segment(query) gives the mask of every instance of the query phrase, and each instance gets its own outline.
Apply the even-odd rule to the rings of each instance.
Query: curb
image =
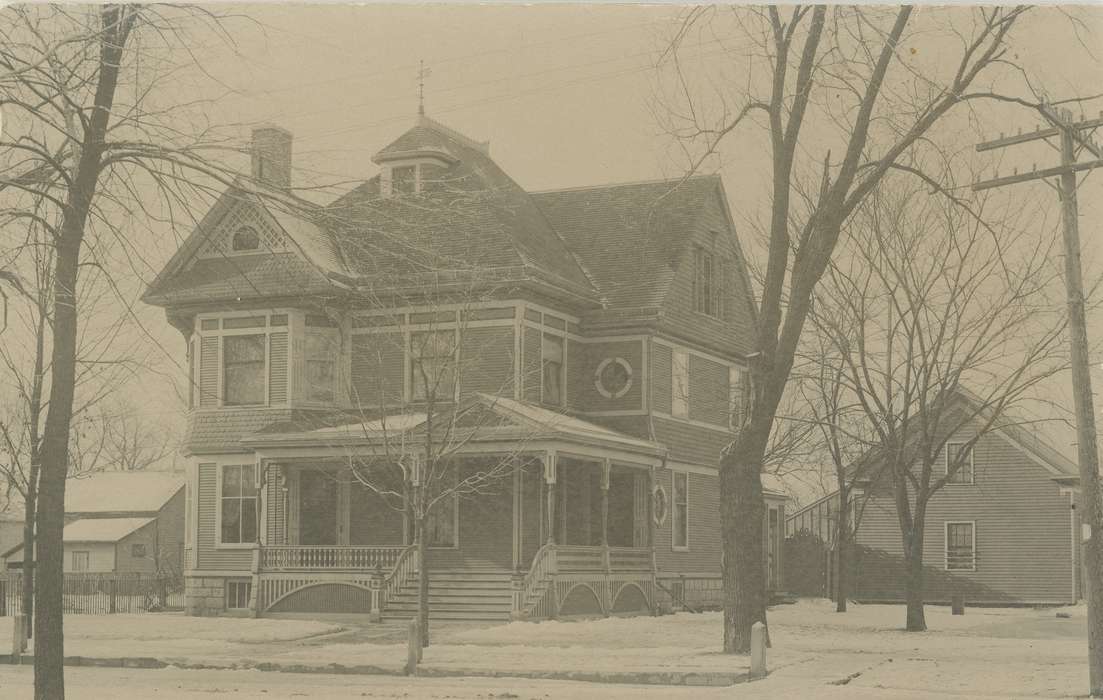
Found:
[[[467,668],[445,668],[422,665],[417,670],[416,676],[437,678],[454,677],[519,678],[615,684],[720,687],[746,682],[750,679],[747,673],[725,672],[684,672],[674,671],[652,672],[551,671],[502,670]],[[181,659],[161,659],[150,657],[100,657],[66,656],[64,666],[148,669],[161,669],[172,667],[190,670],[254,670],[266,672],[312,674],[405,676],[404,668],[400,666],[357,665],[259,662],[246,660],[222,664]],[[34,655],[22,655],[17,658],[5,655],[0,657],[0,664],[19,665],[33,665]]]

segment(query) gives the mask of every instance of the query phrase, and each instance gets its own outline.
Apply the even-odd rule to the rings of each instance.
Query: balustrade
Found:
[[[261,547],[261,569],[265,571],[320,571],[392,569],[406,548],[402,546],[355,546],[278,545]]]

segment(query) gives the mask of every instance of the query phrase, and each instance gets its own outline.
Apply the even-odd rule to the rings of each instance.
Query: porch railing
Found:
[[[385,609],[387,604],[413,577],[418,571],[418,558],[417,553],[418,549],[415,544],[400,548],[400,553],[390,573],[383,581],[380,587],[379,598],[379,610]]]
[[[322,546],[298,545],[276,545],[261,547],[261,570],[268,571],[374,570],[378,568],[387,571],[395,567],[407,547],[401,546],[360,546],[352,545]]]

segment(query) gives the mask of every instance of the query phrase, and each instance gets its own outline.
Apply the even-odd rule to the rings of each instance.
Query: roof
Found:
[[[178,474],[163,472],[145,472],[118,471],[114,472],[98,472],[86,477],[73,477],[66,482],[65,513],[135,513],[140,512],[157,513],[185,484],[185,478]]]
[[[533,193],[533,198],[551,223],[580,258],[609,307],[653,307],[662,305],[675,274],[680,257],[688,242],[690,230],[707,199],[717,193],[719,176],[698,176],[685,179],[611,185]]]
[[[63,542],[116,542],[148,524],[153,522],[154,518],[90,518],[75,521],[65,526],[63,533]]]
[[[476,444],[486,441],[559,440],[618,448],[655,457],[663,456],[667,449],[658,443],[624,434],[571,416],[517,400],[480,393],[462,403],[441,412],[436,425],[443,426],[454,420],[457,428],[451,439],[456,442]],[[373,445],[399,440],[406,445],[414,445],[427,424],[427,414],[413,412],[374,417],[367,420],[350,415],[331,414],[329,424],[319,423],[320,416],[305,416],[300,421],[274,424],[241,439],[241,444],[249,448],[257,448],[292,445]]]

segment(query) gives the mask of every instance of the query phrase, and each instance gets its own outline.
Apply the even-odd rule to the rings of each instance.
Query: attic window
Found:
[[[393,166],[391,169],[391,188],[392,194],[412,194],[417,192],[417,165],[407,165],[405,166]]]
[[[259,235],[256,229],[250,226],[243,226],[234,233],[232,241],[232,251],[237,252],[257,250],[260,244]]]

